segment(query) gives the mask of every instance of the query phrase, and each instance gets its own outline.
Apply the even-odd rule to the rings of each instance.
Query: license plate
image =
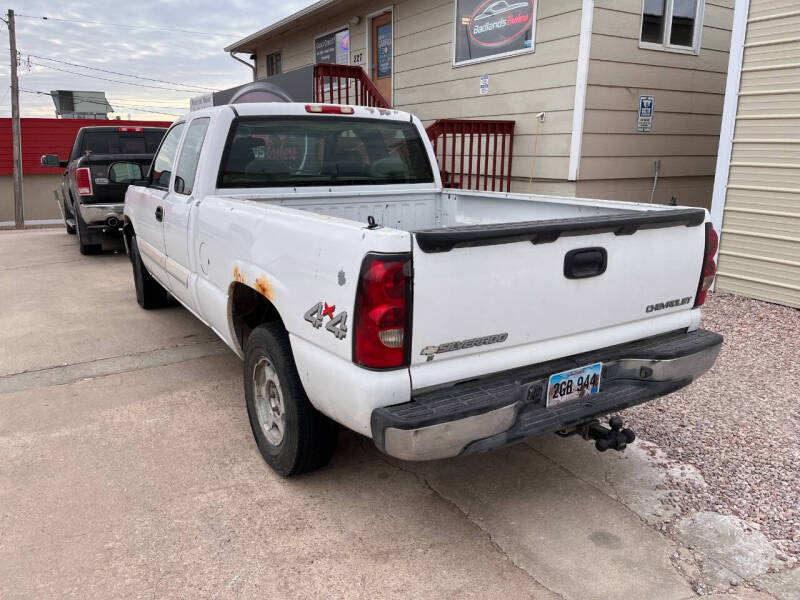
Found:
[[[592,364],[551,375],[548,382],[546,406],[554,406],[572,400],[599,393],[602,368],[602,362]]]

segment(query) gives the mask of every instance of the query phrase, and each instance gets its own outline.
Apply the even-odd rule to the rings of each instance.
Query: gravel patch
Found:
[[[724,293],[714,293],[707,302],[703,314],[703,327],[721,333],[725,339],[719,358],[711,371],[687,388],[652,402],[627,410],[625,415],[640,437],[658,445],[671,460],[694,465],[707,484],[694,486],[691,481],[677,482],[688,493],[680,495],[680,510],[685,514],[708,511],[738,517],[751,529],[761,531],[781,551],[777,557],[790,565],[800,558],[800,310]]]

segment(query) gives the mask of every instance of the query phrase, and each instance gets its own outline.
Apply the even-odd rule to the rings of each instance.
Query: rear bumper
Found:
[[[476,380],[422,392],[413,396],[411,402],[375,409],[370,417],[374,443],[385,453],[404,460],[429,460],[485,451],[532,436],[572,428],[587,421],[673,392],[687,385],[712,367],[724,340],[719,334],[703,330],[688,333],[680,331],[492,375]],[[600,393],[551,407],[545,406],[545,387],[551,374],[600,361],[604,362]]]
[[[121,226],[123,220],[124,203],[82,204],[78,205],[84,223],[91,227],[99,226],[116,228],[117,226]],[[114,219],[110,224],[109,219]]]

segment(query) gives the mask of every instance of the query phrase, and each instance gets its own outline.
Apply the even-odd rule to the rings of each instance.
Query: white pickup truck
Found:
[[[170,294],[212,329],[244,360],[244,388],[251,426],[260,452],[276,472],[291,475],[323,466],[334,452],[339,424],[372,439],[381,452],[406,460],[435,459],[483,451],[546,432],[577,433],[595,441],[598,449],[621,449],[635,437],[615,416],[606,429],[597,418],[680,389],[712,366],[722,343],[721,335],[699,329],[700,307],[714,278],[717,240],[706,210],[608,201],[443,189],[432,147],[418,118],[399,111],[352,106],[257,103],[204,108],[176,121],[165,136],[146,178],[127,188],[123,233],[133,266],[137,300],[144,309],[162,306]]]

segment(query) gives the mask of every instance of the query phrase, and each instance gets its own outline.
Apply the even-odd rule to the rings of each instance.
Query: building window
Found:
[[[346,65],[350,64],[350,50],[349,29],[345,28],[319,37],[315,39],[315,63],[321,63]]]
[[[454,46],[453,65],[456,66],[500,58],[533,51],[535,35],[536,9],[539,3],[532,0],[455,0]]]
[[[282,72],[281,67],[281,52],[276,52],[266,55],[266,73],[268,77],[278,74]]]
[[[640,37],[640,48],[668,50],[682,52],[698,52],[699,48],[704,0],[643,0],[643,6]]]

